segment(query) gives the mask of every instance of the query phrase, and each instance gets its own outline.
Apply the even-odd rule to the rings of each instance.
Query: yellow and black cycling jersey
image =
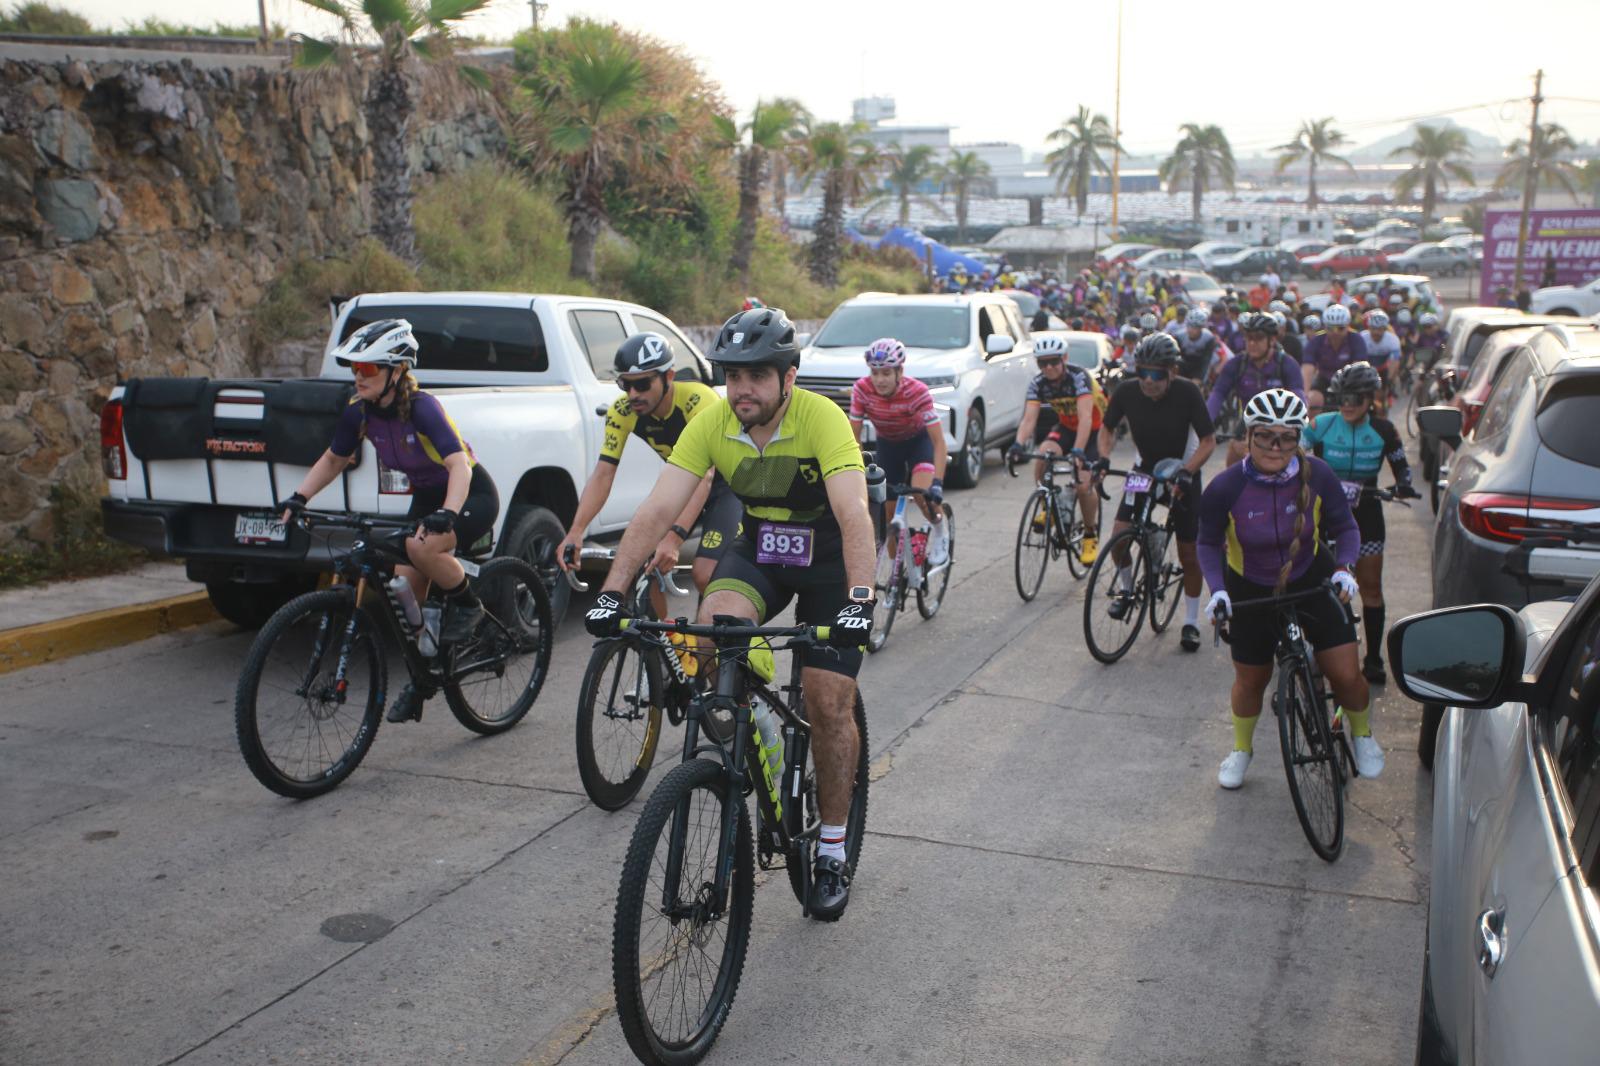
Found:
[[[599,459],[615,464],[620,462],[629,434],[637,435],[665,460],[671,456],[678,441],[689,423],[719,399],[717,393],[710,387],[696,381],[676,381],[673,385],[673,404],[665,419],[636,415],[629,404],[630,394],[619,397],[607,412]]]
[[[668,462],[699,477],[714,466],[751,516],[768,521],[829,524],[833,522],[824,483],[839,472],[864,469],[860,450],[843,409],[829,399],[802,389],[794,389],[778,431],[763,449],[758,448],[744,430],[732,408],[720,398],[681,434]]]

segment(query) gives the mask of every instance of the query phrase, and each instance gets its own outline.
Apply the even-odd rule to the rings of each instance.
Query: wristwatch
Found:
[[[689,531],[679,525],[675,524],[669,527],[669,532],[673,533],[679,536],[681,541],[686,541],[689,537]]]
[[[873,597],[873,588],[863,585],[858,585],[849,588],[847,595],[849,600],[853,602],[863,603],[871,601]]]

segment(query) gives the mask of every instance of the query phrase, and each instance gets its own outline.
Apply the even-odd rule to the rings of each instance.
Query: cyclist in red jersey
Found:
[[[904,376],[905,347],[895,338],[881,338],[868,347],[864,356],[870,373],[854,382],[848,419],[859,443],[864,420],[871,420],[877,436],[876,459],[889,485],[906,484],[928,491],[928,495],[914,498],[930,522],[927,559],[932,566],[942,566],[948,557],[948,536],[942,521],[942,480],[948,456],[942,423],[927,385],[917,379]],[[892,494],[885,504],[887,521],[896,503]]]

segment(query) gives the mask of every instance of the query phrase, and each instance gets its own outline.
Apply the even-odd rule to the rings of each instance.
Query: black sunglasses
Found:
[[[1167,369],[1152,367],[1140,367],[1136,369],[1137,376],[1142,379],[1154,382],[1166,380],[1170,373]]]
[[[620,387],[627,392],[648,392],[655,379],[655,375],[647,378],[621,378],[617,379]]]

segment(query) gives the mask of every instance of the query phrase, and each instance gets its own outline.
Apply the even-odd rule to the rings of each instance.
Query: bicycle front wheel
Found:
[[[628,1043],[640,1061],[657,1066],[688,1066],[704,1058],[725,1022],[735,998],[747,950],[753,906],[754,860],[750,820],[741,793],[730,788],[723,766],[706,759],[692,759],[677,766],[658,785],[643,810],[629,846],[619,887],[613,934],[613,980],[618,1014]],[[716,885],[724,816],[729,804],[737,807],[730,879],[725,898],[719,898]]]
[[[948,503],[942,503],[943,523],[945,527],[947,550],[947,561],[937,573],[925,573],[923,584],[916,592],[918,609],[924,619],[932,619],[941,605],[948,587],[955,556],[955,535],[952,509]]]
[[[1047,491],[1040,488],[1034,490],[1023,510],[1022,521],[1018,531],[1015,551],[1014,568],[1017,591],[1025,602],[1031,602],[1038,592],[1051,556],[1051,508]]]
[[[335,789],[360,763],[371,746],[380,722],[387,669],[374,629],[356,606],[352,590],[346,587],[306,593],[280,608],[260,630],[251,647],[236,689],[235,726],[241,752],[249,769],[266,788],[282,796],[304,800]]]
[[[576,721],[577,760],[580,778],[591,800],[604,810],[617,810],[632,800],[643,784],[651,768],[660,734],[665,687],[658,659],[636,639],[622,638],[602,641],[595,646],[581,686]]]
[[[1101,551],[1091,572],[1084,602],[1084,627],[1087,644],[1092,655],[1101,662],[1111,664],[1121,658],[1136,640],[1150,602],[1144,589],[1147,579],[1147,562],[1143,542],[1134,529],[1127,529],[1116,535]]]
[[[1074,502],[1071,515],[1067,516],[1070,534],[1067,540],[1067,560],[1069,571],[1075,579],[1081,579],[1088,574],[1093,564],[1083,562],[1081,558],[1084,539],[1090,537],[1098,539],[1104,507],[1097,508],[1095,523],[1091,526],[1083,520],[1081,506],[1074,495]]]
[[[553,641],[553,629],[548,591],[538,573],[521,559],[500,556],[483,565],[473,584],[486,613],[471,636],[459,645],[446,651],[449,657],[444,693],[452,713],[463,726],[478,734],[493,735],[512,729],[526,714],[538,696],[548,673]]]
[[[1323,700],[1307,663],[1302,662],[1291,668],[1281,670],[1275,700],[1282,753],[1290,792],[1300,824],[1315,853],[1327,862],[1334,862],[1342,852],[1344,823],[1342,778]]]
[[[1149,622],[1153,633],[1160,634],[1168,628],[1174,616],[1183,591],[1181,566],[1171,560],[1171,534],[1164,532],[1155,533],[1162,550],[1158,555],[1152,551],[1147,569],[1150,604]]]

